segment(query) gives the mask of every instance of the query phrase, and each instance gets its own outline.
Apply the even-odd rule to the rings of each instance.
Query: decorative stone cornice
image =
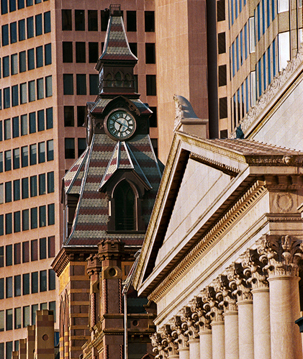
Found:
[[[257,241],[257,250],[260,256],[261,262],[266,263],[264,270],[266,270],[270,279],[277,276],[299,276],[299,262],[302,261],[303,255],[303,241],[287,235],[284,236],[264,236]]]
[[[292,60],[288,62],[286,68],[279,72],[279,74],[274,78],[272,82],[267,88],[257,102],[255,106],[251,108],[240,123],[242,131],[247,135],[252,129],[252,127],[257,125],[257,119],[277,95],[281,94],[282,89],[290,78],[297,75],[296,73],[301,69],[302,72],[303,52],[303,47],[302,44],[296,56]],[[232,133],[231,138],[236,138],[236,130]]]
[[[87,272],[89,276],[96,274],[100,272],[102,268],[102,265],[99,259],[97,254],[91,254],[87,259]]]
[[[227,277],[229,281],[229,285],[232,291],[233,295],[237,295],[237,300],[238,302],[247,300],[252,301],[251,285],[246,279],[243,273],[243,268],[240,263],[233,263],[227,268],[226,273],[227,271]]]
[[[267,274],[264,270],[264,265],[260,262],[258,253],[256,249],[247,249],[241,257],[241,262],[244,269],[243,273],[247,278],[247,282],[251,284],[252,289],[264,288],[268,288]]]

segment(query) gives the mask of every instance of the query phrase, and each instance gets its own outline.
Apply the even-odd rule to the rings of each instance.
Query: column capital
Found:
[[[189,344],[188,343],[188,336],[186,333],[188,328],[186,322],[182,322],[181,317],[179,316],[174,316],[173,320],[172,329],[172,335],[176,337],[175,342],[178,346],[178,350],[182,350],[188,348]]]
[[[217,298],[216,297],[216,292],[213,286],[208,286],[202,290],[201,293],[202,300],[204,303],[203,307],[206,311],[207,312],[206,316],[210,318],[212,322],[222,322],[223,320],[223,310],[219,306],[219,302]]]
[[[259,256],[257,249],[247,249],[240,257],[243,269],[244,267],[243,273],[247,278],[247,282],[251,284],[253,290],[264,288],[268,288],[269,286],[267,279],[267,274],[264,268],[264,263],[261,262]]]
[[[257,240],[257,250],[260,256],[260,261],[265,263],[264,270],[267,271],[269,278],[284,276],[296,277],[299,276],[299,262],[302,261],[303,255],[303,241],[288,235],[282,236],[270,235],[266,235]]]
[[[237,311],[237,306],[236,302],[237,296],[231,291],[228,280],[227,275],[220,275],[213,281],[213,285],[216,292],[216,298],[217,298],[219,302],[218,304],[220,308],[224,310],[225,313],[229,311]]]
[[[195,339],[199,337],[199,328],[198,317],[195,315],[194,314],[189,306],[187,306],[182,309],[181,314],[182,315],[181,317],[182,321],[186,322],[187,329],[185,332],[186,335],[188,335],[189,340]]]
[[[178,346],[176,342],[175,344],[175,341],[177,338],[176,334],[175,336],[170,325],[168,324],[167,324],[161,329],[163,341],[161,342],[163,343],[165,347],[165,351],[168,355],[168,357],[170,357],[178,354]]]
[[[164,347],[163,340],[160,334],[156,332],[150,336],[151,342],[153,348],[152,350],[155,355],[155,358],[159,359],[163,359],[167,358],[167,354],[164,350]]]
[[[191,306],[192,316],[193,320],[198,323],[200,329],[199,334],[204,331],[209,331],[211,328],[210,323],[211,321],[209,317],[210,316],[206,316],[206,311],[203,307],[205,303],[203,303],[202,298],[198,296],[195,296],[193,300],[190,302]]]
[[[251,285],[246,279],[243,272],[243,268],[241,264],[239,263],[233,263],[226,269],[227,275],[227,277],[229,281],[229,285],[232,291],[232,295],[237,295],[237,301],[243,301],[247,300],[250,301],[252,300]]]

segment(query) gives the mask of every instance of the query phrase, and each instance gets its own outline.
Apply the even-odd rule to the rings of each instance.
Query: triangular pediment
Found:
[[[264,175],[268,172],[268,167],[274,167],[275,173],[284,172],[289,158],[299,167],[303,159],[301,152],[278,147],[249,140],[228,139],[224,140],[206,140],[176,131],[171,149],[145,239],[142,250],[135,279],[135,285],[143,295],[147,295],[156,283],[167,274],[206,233],[227,213],[241,196],[258,181],[264,179]]]

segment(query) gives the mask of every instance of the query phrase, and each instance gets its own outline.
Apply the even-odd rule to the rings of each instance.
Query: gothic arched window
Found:
[[[125,180],[120,182],[116,188],[114,192],[115,210],[115,230],[136,230],[136,197],[134,192],[132,188],[128,182]]]

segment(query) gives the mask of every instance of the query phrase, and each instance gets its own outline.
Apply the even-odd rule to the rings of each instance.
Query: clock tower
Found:
[[[62,198],[64,209],[65,227],[63,231],[62,248],[52,264],[60,280],[60,343],[61,357],[79,358],[80,353],[84,358],[101,358],[122,359],[126,345],[129,359],[138,357],[138,353],[142,353],[142,357],[150,352],[149,336],[153,331],[153,309],[145,298],[138,298],[129,281],[131,269],[137,252],[141,248],[161,178],[163,166],[156,158],[149,135],[149,118],[152,112],[135,91],[133,69],[138,60],[131,52],[125,32],[120,6],[110,6],[109,20],[104,50],[97,63],[96,69],[99,73],[99,93],[94,102],[88,103],[86,112],[87,148],[66,174],[63,180]],[[128,283],[126,295],[128,299],[123,306],[122,291],[124,283]]]

